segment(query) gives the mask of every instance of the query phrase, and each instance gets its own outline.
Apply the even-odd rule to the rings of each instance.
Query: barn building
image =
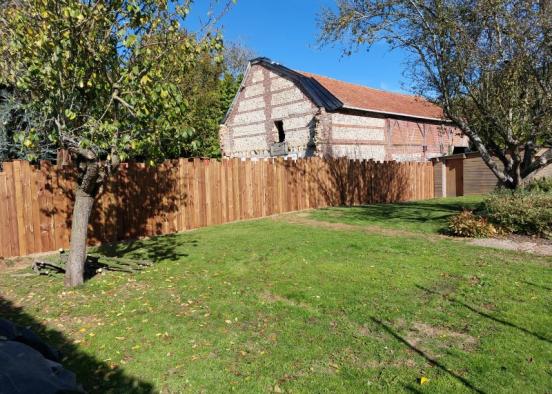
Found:
[[[440,108],[416,96],[388,92],[348,83],[321,76],[289,69],[266,58],[257,58],[250,62],[239,90],[220,127],[220,139],[223,156],[228,157],[253,158],[280,156],[296,157],[319,156],[347,157],[357,159],[409,161],[422,161],[446,154],[462,152],[468,148],[468,140],[444,119]]]

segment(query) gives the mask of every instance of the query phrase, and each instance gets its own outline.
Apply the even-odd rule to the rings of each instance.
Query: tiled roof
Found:
[[[442,119],[443,115],[442,109],[436,105],[431,103],[420,97],[411,95],[390,92],[341,81],[326,77],[305,72],[296,71],[306,77],[314,79],[339,100],[342,102],[344,107],[355,108],[372,111],[394,114],[410,115],[411,116]]]
[[[442,109],[420,97],[397,93],[389,92],[349,83],[305,72],[296,71],[274,62],[267,58],[261,58],[252,59],[245,74],[249,73],[251,65],[260,64],[272,71],[294,82],[317,106],[322,107],[329,111],[338,111],[342,109],[356,109],[371,112],[375,112],[393,115],[427,119],[443,119]],[[223,120],[225,122],[236,103],[238,96],[237,94]],[[243,79],[240,89],[242,88],[247,78]]]

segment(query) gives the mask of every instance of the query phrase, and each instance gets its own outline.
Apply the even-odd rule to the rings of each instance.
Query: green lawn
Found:
[[[513,392],[552,393],[552,259],[470,246],[463,241],[428,234],[443,225],[443,215],[453,212],[462,200],[437,200],[393,206],[390,221],[384,219],[388,206],[324,210],[311,213],[315,218],[357,224],[361,226],[316,226],[322,222],[293,223],[286,217],[230,224],[147,241],[125,244],[104,253],[128,256],[141,256],[158,260],[156,266],[133,276],[117,272],[97,276],[77,290],[65,291],[60,277],[13,277],[7,274],[0,275],[0,314],[29,325],[65,351],[67,367],[77,372],[80,380],[90,392],[229,392],[345,392]],[[400,236],[361,230],[371,224],[396,226],[414,231]],[[421,386],[416,380],[425,375],[430,382]]]
[[[337,223],[345,223],[359,225],[374,225],[389,228],[399,228],[414,231],[434,233],[442,232],[446,229],[448,218],[463,209],[477,210],[481,203],[483,196],[467,196],[463,197],[446,198],[395,204],[379,204],[355,207],[342,207],[321,209],[314,212],[310,217],[320,220]]]

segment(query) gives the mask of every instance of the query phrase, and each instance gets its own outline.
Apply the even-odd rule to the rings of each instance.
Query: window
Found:
[[[452,154],[456,154],[465,153],[469,151],[470,150],[466,147],[456,146],[454,146]]]
[[[275,125],[278,131],[278,142],[280,142],[280,143],[285,141],[285,133],[282,119],[277,121],[275,121]]]

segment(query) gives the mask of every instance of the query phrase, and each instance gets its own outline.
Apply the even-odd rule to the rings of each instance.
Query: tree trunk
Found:
[[[451,111],[449,107],[445,106],[445,113],[448,118],[454,121],[455,125],[466,135],[479,152],[483,161],[498,179],[501,184],[507,187],[511,187],[512,179],[510,175],[505,171],[501,170],[497,165],[486,145],[478,134],[472,130],[470,126],[463,120],[461,116],[456,116],[453,111]],[[505,167],[506,163],[504,163]]]
[[[66,267],[65,280],[65,286],[70,287],[78,286],[84,282],[84,270],[86,258],[87,236],[88,225],[94,202],[97,193],[99,174],[99,167],[97,163],[88,163],[83,165],[85,169],[81,180],[76,189],[72,220],[71,230],[70,251]]]
[[[65,286],[72,287],[82,284],[84,280],[84,267],[86,259],[87,234],[88,224],[94,201],[94,197],[87,194],[78,187],[77,189],[72,219],[70,246],[70,251],[66,267],[65,282]]]

